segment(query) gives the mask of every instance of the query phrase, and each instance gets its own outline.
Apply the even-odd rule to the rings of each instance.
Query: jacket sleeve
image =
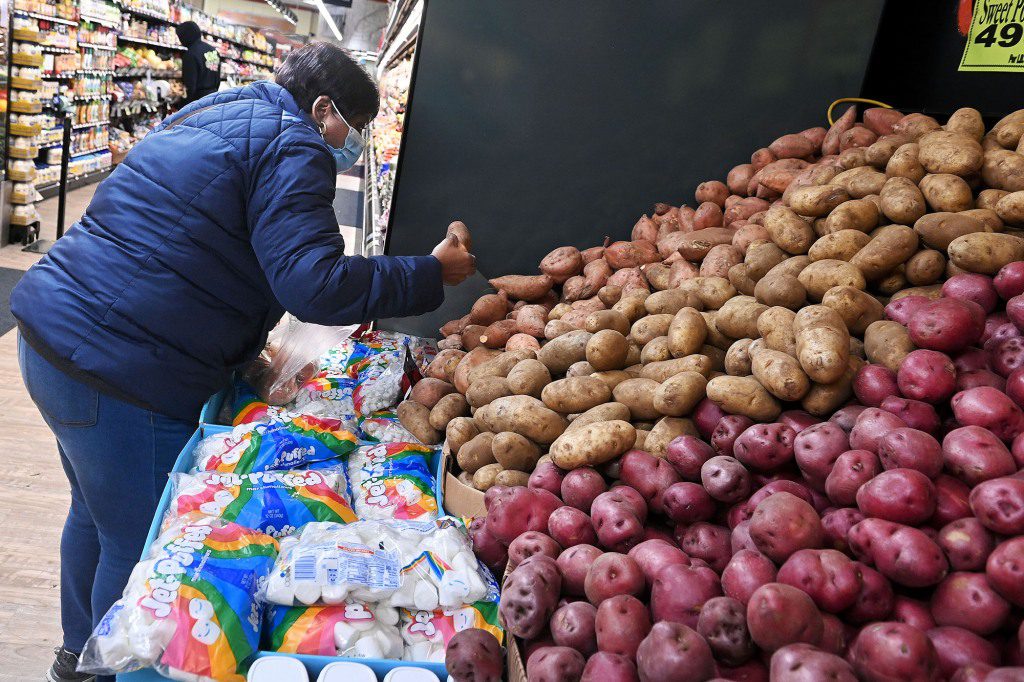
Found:
[[[191,51],[187,51],[183,56],[182,63],[182,78],[186,93],[186,100],[190,102],[195,99],[196,90],[198,75],[197,67],[195,59]]]
[[[284,141],[285,133],[269,146],[255,166],[248,209],[248,220],[251,244],[274,294],[282,306],[302,321],[325,325],[356,324],[380,318],[418,315],[436,309],[444,298],[440,261],[432,256],[400,257],[376,257],[344,256],[344,245],[333,206],[336,174],[332,160],[322,147],[306,141]]]

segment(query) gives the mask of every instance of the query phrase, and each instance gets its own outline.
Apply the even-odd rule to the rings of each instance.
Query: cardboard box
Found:
[[[486,510],[484,502],[484,493],[462,483],[452,472],[456,469],[454,459],[451,454],[446,441],[442,447],[442,472],[441,476],[442,494],[445,510],[449,513],[456,516],[471,517],[486,516]]]

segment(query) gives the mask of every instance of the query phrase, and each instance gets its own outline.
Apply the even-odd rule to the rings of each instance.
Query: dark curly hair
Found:
[[[321,95],[329,96],[347,121],[362,119],[372,120],[379,110],[380,100],[377,87],[367,72],[354,61],[338,45],[316,40],[290,53],[275,73],[275,82],[288,90],[302,110],[310,111],[315,100]]]

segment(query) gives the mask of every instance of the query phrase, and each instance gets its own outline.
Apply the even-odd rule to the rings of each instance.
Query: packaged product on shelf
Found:
[[[401,658],[403,653],[403,641],[398,629],[399,618],[398,609],[383,605],[373,605],[354,600],[348,600],[342,604],[301,607],[268,606],[265,628],[268,648],[273,651],[294,654],[367,658]]]
[[[364,440],[375,442],[393,442],[416,443],[420,442],[401,424],[394,410],[382,410],[358,417],[358,432]]]
[[[194,471],[215,471],[242,474],[257,471],[299,469],[311,463],[337,459],[351,452],[358,444],[356,436],[345,429],[339,420],[297,414],[282,415],[279,421],[240,424],[229,431],[209,435],[200,442],[193,455]]]
[[[486,599],[493,589],[493,578],[488,570],[476,561],[469,538],[461,521],[446,517],[433,522],[385,521],[358,521],[352,524],[310,523],[299,530],[298,534],[282,539],[281,552],[268,580],[266,598],[267,602],[287,606],[338,604],[351,599],[411,609],[432,611],[444,607],[456,607]]]
[[[219,519],[205,518],[198,520],[184,520],[171,526],[153,543],[145,559],[136,565],[121,598],[113,605],[94,630],[81,655],[80,670],[103,675],[152,667],[167,677],[195,682],[217,681],[244,682],[246,665],[258,649],[263,606],[256,596],[273,565],[279,547],[275,539],[263,533]]]
[[[410,378],[406,375],[407,345],[396,339],[379,336],[377,339],[362,339],[356,344],[351,358],[349,371],[355,377],[357,384],[353,392],[354,407],[358,415],[364,415],[394,407],[412,384]]]
[[[348,499],[348,487],[344,471],[340,466],[333,470],[307,471],[269,471],[244,474],[209,472],[194,474],[171,473],[172,497],[164,523],[169,524],[189,515],[205,515],[219,518],[261,531],[273,537],[281,537],[292,533],[307,523],[321,521],[348,523],[357,520]]]
[[[482,629],[491,633],[500,643],[503,638],[503,631],[499,623],[497,585],[494,585],[493,598],[459,607],[433,610],[434,611],[400,609],[400,632],[405,644],[402,659],[409,661],[425,661],[443,663],[447,646],[456,633],[469,629]]]
[[[393,442],[361,446],[349,456],[347,468],[354,507],[359,519],[390,519],[424,521],[431,521],[437,518],[439,512],[435,495],[436,481],[430,466],[434,451],[431,447],[408,442]]]
[[[419,522],[397,521],[388,523],[403,557],[402,584],[389,600],[393,606],[411,609],[432,611],[441,608],[452,608],[487,599],[497,588],[489,570],[477,561],[464,522],[453,517],[443,517],[433,522]]]
[[[270,333],[266,347],[258,360],[247,369],[246,379],[254,385],[266,402],[276,405],[285,405],[295,398],[301,386],[316,374],[318,359],[328,350],[348,338],[357,330],[358,326],[329,327],[301,322],[287,315]]]
[[[402,555],[394,546],[387,528],[378,522],[357,521],[351,524],[309,523],[296,534],[282,540],[281,551],[267,582],[266,599],[268,603],[289,606],[324,604],[341,604],[351,599],[375,603],[385,601],[401,586]]]

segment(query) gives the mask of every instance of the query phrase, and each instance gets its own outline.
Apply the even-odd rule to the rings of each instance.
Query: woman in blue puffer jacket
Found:
[[[18,284],[10,301],[20,329],[19,354],[25,384],[56,438],[73,497],[61,540],[61,595],[63,639],[49,680],[89,680],[75,671],[76,659],[95,624],[118,598],[140,553],[170,469],[195,427],[202,402],[259,353],[270,330],[287,310],[303,321],[331,326],[420,314],[437,308],[443,300],[443,284],[456,284],[474,272],[474,258],[451,236],[429,255],[416,257],[346,257],[333,206],[337,173],[353,165],[362,151],[361,131],[379,110],[379,94],[369,77],[337,46],[316,42],[293,52],[279,69],[275,83],[263,82],[206,96],[167,119],[135,147],[99,188],[82,218]]]

